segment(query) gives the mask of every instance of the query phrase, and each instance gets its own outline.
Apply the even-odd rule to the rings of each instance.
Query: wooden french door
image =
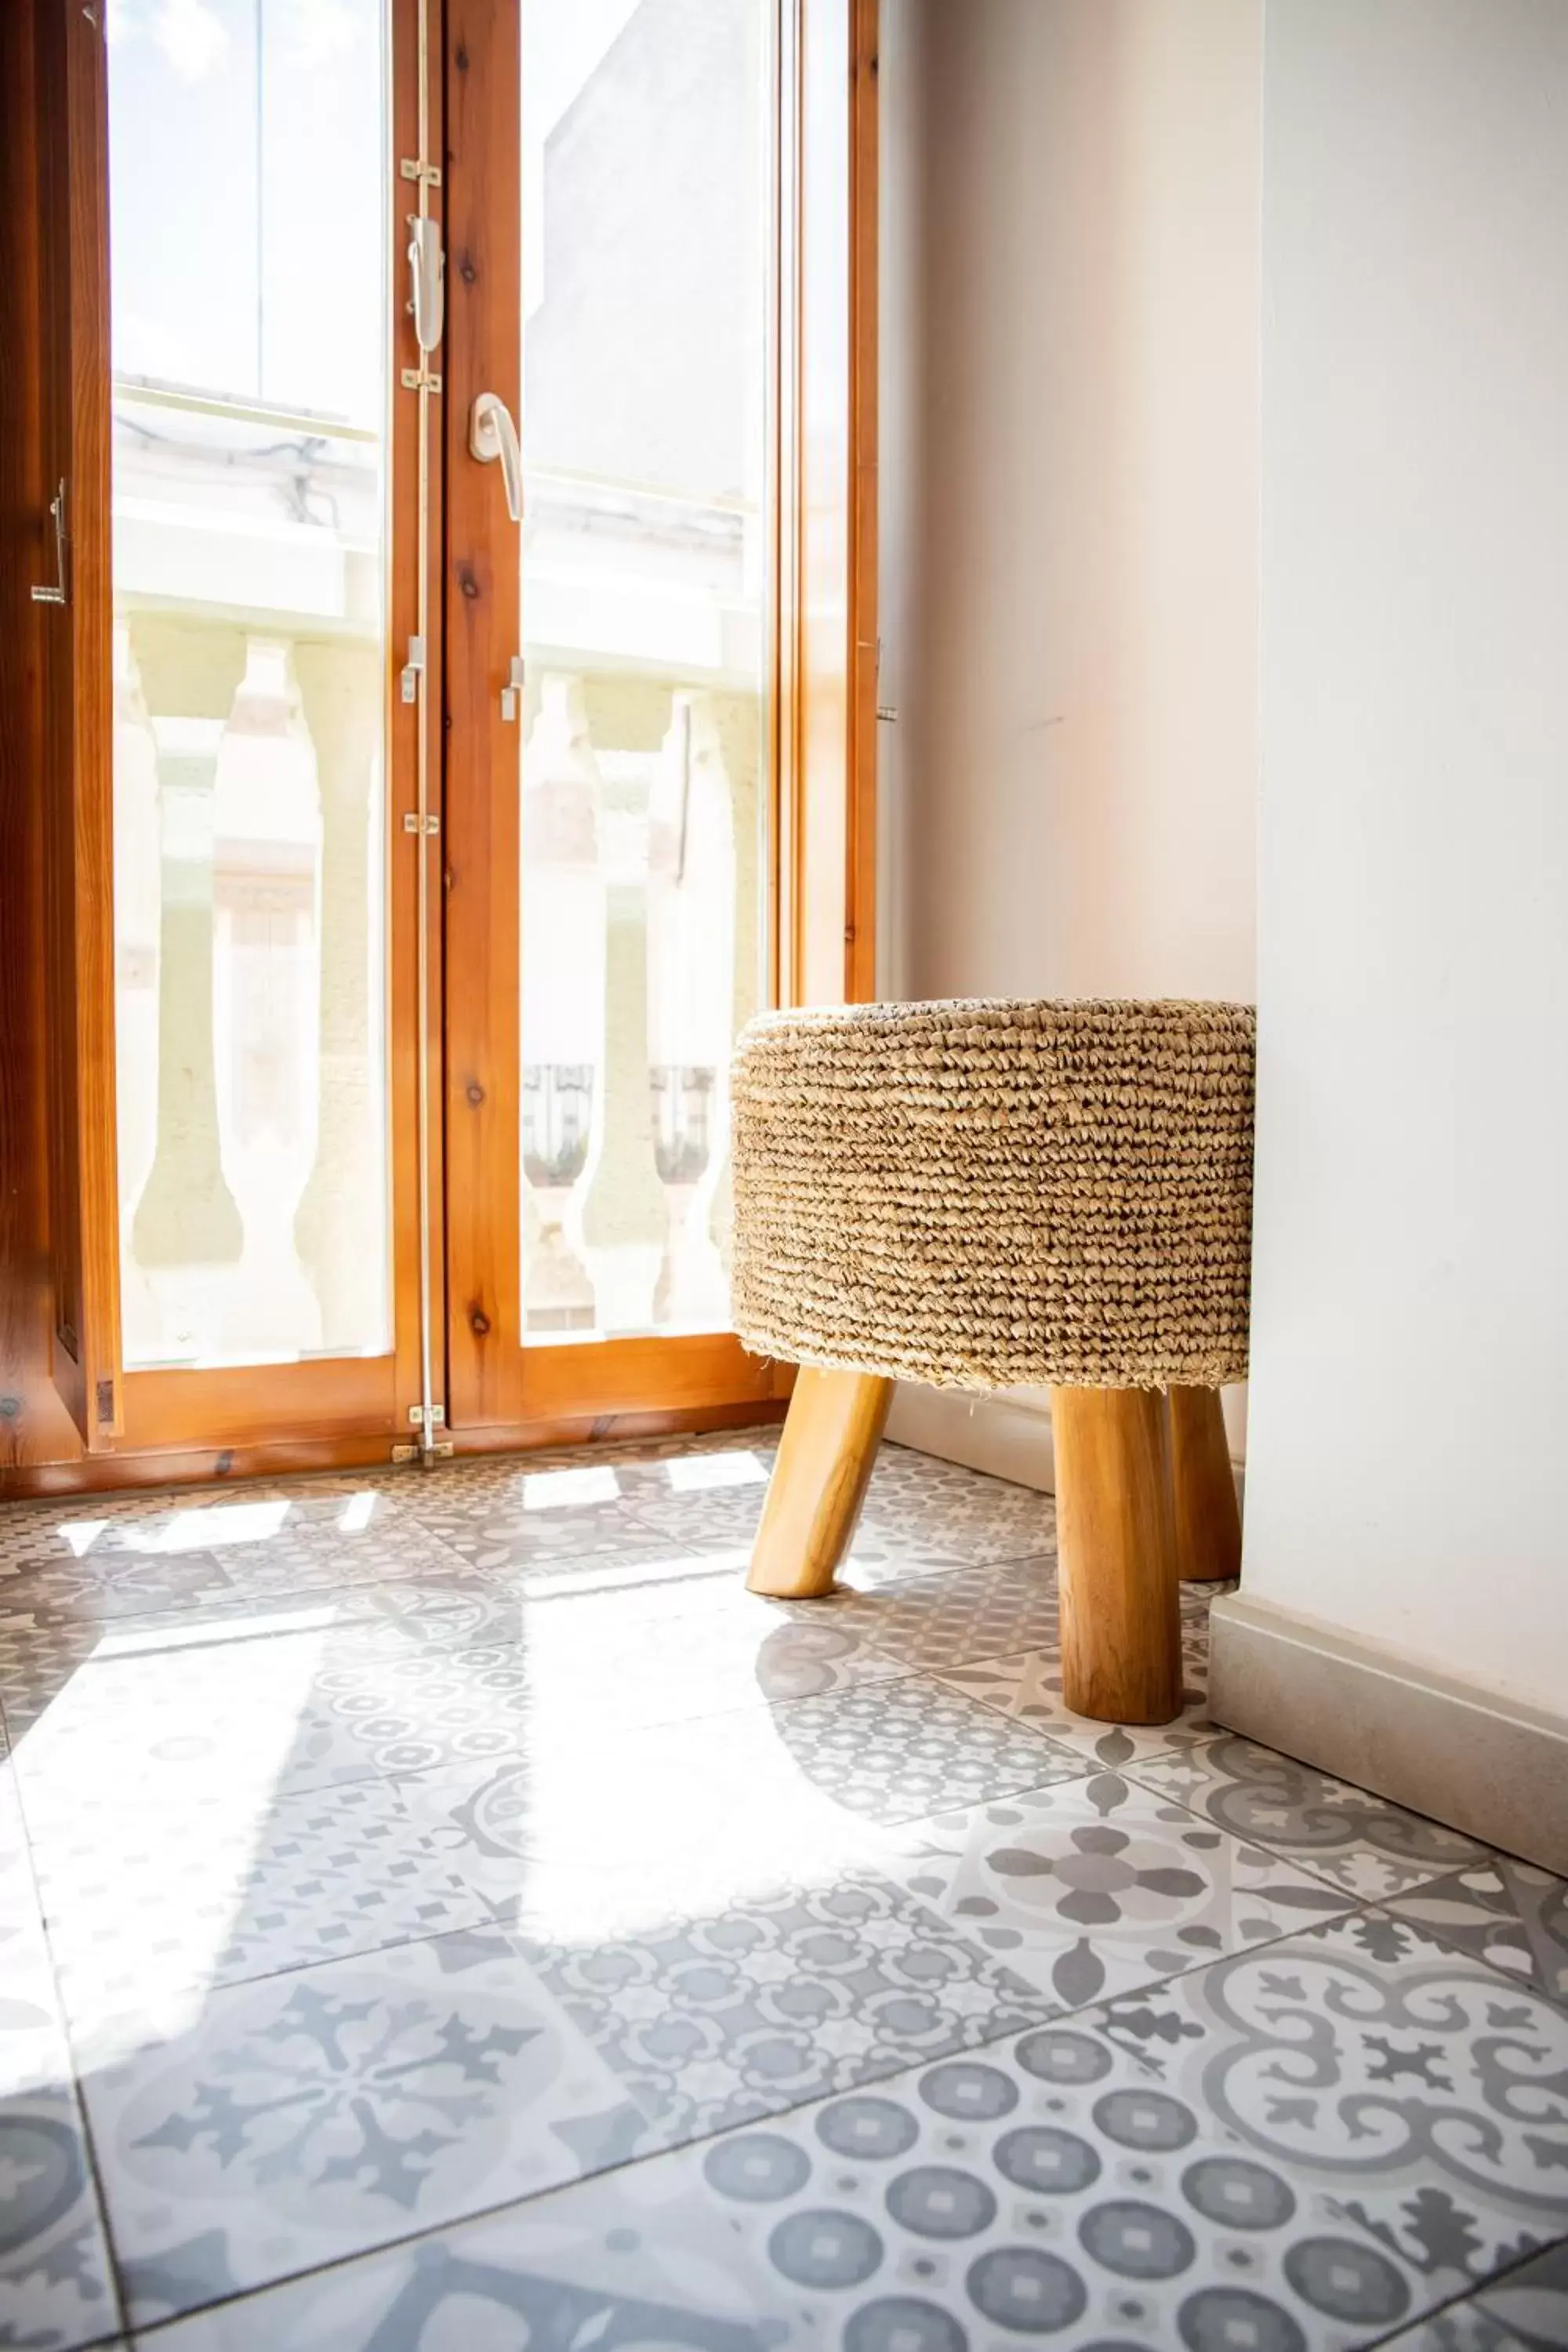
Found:
[[[60,480],[63,602],[41,608],[50,797],[50,1162],[56,1381],[102,1477],[499,1447],[649,1417],[754,1411],[784,1385],[726,1331],[727,1064],[735,1029],[759,1005],[869,994],[875,699],[875,0],[711,0],[700,42],[669,0],[346,0],[328,16],[237,0],[182,29],[34,1],[41,114],[69,137],[38,142],[47,508]]]
[[[461,1443],[499,1442],[658,1411],[754,1407],[784,1392],[779,1369],[749,1357],[726,1328],[727,1072],[736,1030],[766,1003],[869,993],[874,691],[875,6],[839,0],[714,0],[700,19],[661,0],[622,0],[580,17],[544,0],[450,0],[447,25],[447,230],[453,269],[447,351],[448,700],[446,783],[447,1421]],[[518,436],[521,499],[510,499],[488,438],[495,412]]]
[[[439,958],[439,902],[419,886],[421,781],[438,759],[439,442],[404,250],[440,171],[420,78],[420,0],[348,0],[326,20],[245,0],[174,23],[35,1],[41,70],[56,48],[69,61],[68,89],[39,79],[43,121],[65,126],[69,203],[47,184],[53,140],[39,138],[45,312],[70,324],[72,366],[47,380],[45,404],[82,455],[65,468],[67,601],[41,620],[45,660],[82,719],[47,737],[54,805],[73,806],[79,922],[59,940],[74,968],[80,1084],[71,1088],[65,1043],[52,1053],[55,1195],[75,1193],[85,1273],[84,1385],[58,1317],[55,1375],[91,1453],[233,1458],[322,1444],[362,1454],[407,1441],[421,1398],[418,971]],[[46,851],[57,901],[72,884],[65,837]],[[60,1201],[52,1226],[56,1276],[72,1226]],[[428,1055],[439,1052],[438,1006],[429,1007]]]

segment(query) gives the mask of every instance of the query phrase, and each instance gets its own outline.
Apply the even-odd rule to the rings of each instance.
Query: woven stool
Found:
[[[1178,1578],[1235,1575],[1240,1532],[1217,1390],[1247,1374],[1255,1025],[1249,1007],[1214,1003],[978,1001],[777,1013],[751,1024],[739,1045],[733,1079],[735,1328],[750,1349],[801,1364],[751,1567],[753,1591],[806,1599],[829,1591],[864,1497],[897,1379],[984,1391],[1026,1382],[1053,1389],[1065,1699],[1079,1713],[1123,1723],[1169,1721],[1181,1706]]]

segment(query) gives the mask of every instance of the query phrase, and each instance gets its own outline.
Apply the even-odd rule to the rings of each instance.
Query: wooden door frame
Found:
[[[782,1005],[871,1002],[876,997],[879,320],[879,0],[778,0],[781,126],[775,199],[778,259],[774,310],[779,397],[775,448],[774,838],[777,843],[773,1000]]]
[[[89,1454],[111,1448],[124,1423],[120,1337],[119,1215],[116,1176],[115,949],[113,927],[112,646],[109,503],[110,415],[107,242],[107,72],[102,30],[84,11],[59,7],[34,16],[37,110],[61,134],[37,141],[41,413],[39,506],[44,515],[30,598],[39,622],[48,1192],[53,1380]]]

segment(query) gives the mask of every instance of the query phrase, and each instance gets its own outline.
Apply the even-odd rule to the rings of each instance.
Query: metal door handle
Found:
[[[429,215],[418,215],[406,217],[411,239],[406,252],[411,272],[411,303],[416,341],[423,354],[432,353],[440,344],[444,320],[444,257],[438,223]]]
[[[521,456],[516,426],[505,403],[494,393],[481,392],[474,400],[470,419],[469,447],[472,457],[482,463],[499,460],[501,466],[508,509],[512,522],[521,523],[523,509],[523,488]]]
[[[48,510],[53,521],[56,551],[56,580],[53,584],[31,586],[31,601],[41,604],[64,605],[68,602],[67,578],[67,530],[66,520],[67,482],[62,477]]]

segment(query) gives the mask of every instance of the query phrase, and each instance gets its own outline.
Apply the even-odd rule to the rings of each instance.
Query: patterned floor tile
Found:
[[[1086,1779],[927,1822],[898,1834],[899,1881],[1037,1988],[1055,2010],[1066,2010],[1194,1966],[1247,1944],[1276,1938],[1346,1904],[1332,1889],[1112,1773],[1097,1773]]]
[[[113,1617],[181,1607],[237,1593],[250,1596],[440,1575],[456,1565],[450,1554],[391,1493],[363,1483],[329,1496],[266,1486],[197,1495],[176,1504],[100,1505],[96,1516],[76,1515],[39,1524],[31,1536],[0,1543],[0,1612],[45,1623],[75,1616]]]
[[[708,2134],[1006,2033],[1040,2013],[1041,2002],[1019,1975],[902,1889],[869,1873],[802,1887],[627,1937],[602,1929],[588,1941],[549,1944],[521,1934],[519,1940],[544,1982],[650,2117],[665,2143]]]
[[[700,1522],[703,1513],[710,1508],[721,1531],[738,1524],[753,1526],[771,1476],[776,1454],[776,1442],[759,1442],[760,1432],[721,1446],[710,1446],[700,1453],[672,1452],[660,1456],[621,1461],[613,1465],[616,1491],[651,1525],[673,1524],[684,1513]]]
[[[1058,1606],[1053,1559],[1044,1556],[999,1567],[967,1569],[898,1582],[870,1592],[843,1592],[826,1603],[795,1604],[831,1615],[911,1668],[940,1672],[977,1660],[1026,1650],[1057,1647],[1059,1634]]]
[[[512,1750],[523,1737],[531,1684],[520,1653],[513,1647],[443,1648],[395,1640],[385,1626],[334,1623],[320,1631],[258,1636],[241,1625],[159,1657],[92,1662],[75,1675],[27,1731],[17,1750],[17,1769],[29,1825],[38,1836],[57,1819],[96,1811],[132,1822],[136,1806],[202,1808],[232,1793],[252,1806],[259,1795],[296,1793],[337,1782]]]
[[[644,2120],[497,1929],[462,1933],[222,1990],[194,2005],[171,2004],[128,2026],[83,2074],[94,2139],[131,2316],[142,2325],[475,2212],[630,2158],[647,2138]]]
[[[158,1662],[215,1644],[260,1641],[275,1635],[336,1636],[342,1628],[353,1626],[357,1654],[393,1656],[421,1647],[462,1648],[516,1639],[523,1623],[521,1603],[488,1581],[457,1571],[377,1587],[353,1586],[216,1601],[103,1623],[78,1619],[40,1625],[0,1615],[0,1704],[18,1733],[47,1712],[83,1668],[115,1664],[124,1669],[118,1686],[130,1687],[133,1661]]]
[[[47,1564],[54,1560],[85,1556],[94,1547],[108,1548],[111,1530],[140,1521],[152,1528],[165,1524],[183,1510],[210,1506],[236,1491],[205,1486],[174,1497],[167,1492],[113,1496],[75,1495],[0,1505],[0,1576],[22,1566]]]
[[[409,1507],[422,1526],[469,1567],[481,1570],[510,1569],[550,1559],[584,1560],[601,1555],[668,1553],[672,1548],[668,1536],[647,1522],[621,1494],[614,1466],[591,1464],[555,1470],[484,1468],[459,1482],[447,1478],[438,1489],[423,1485]]]
[[[139,1808],[187,1809],[192,1820],[237,1801],[253,1809],[272,1790],[367,1775],[374,1769],[356,1744],[313,1706],[313,1689],[327,1636],[300,1634],[253,1639],[237,1631],[231,1638],[206,1638],[165,1654],[90,1662],[79,1668],[19,1726],[17,1692],[8,1688],[4,1697],[16,1744],[16,1769],[30,1832],[41,1838],[58,1825],[95,1817],[105,1838],[133,1825]]]
[[[0,1617],[21,1627],[44,1627],[83,1621],[89,1624],[224,1600],[236,1590],[213,1555],[195,1553],[169,1558],[145,1557],[130,1550],[105,1550],[64,1562],[16,1567],[0,1576]]]
[[[930,1813],[938,1795],[1031,1788],[1081,1773],[1081,1761],[933,1689],[896,1681],[773,1708],[667,1726],[541,1742],[525,1754],[480,1768],[416,1774],[396,1784],[420,1826],[459,1874],[503,1913],[550,1941],[689,1919],[802,1883],[825,1883],[877,1850],[864,1832]]]
[[[645,1493],[694,1492],[705,1486],[765,1483],[776,1451],[783,1422],[650,1438],[629,1438],[597,1443],[590,1449],[560,1447],[493,1461],[489,1466],[500,1477],[510,1473],[543,1474],[588,1467],[613,1471],[616,1491],[628,1501]],[[468,1465],[437,1472],[430,1484],[461,1481]]]
[[[246,1596],[304,1593],[312,1590],[410,1580],[436,1580],[461,1566],[449,1549],[426,1526],[401,1495],[362,1486],[346,1494],[329,1497],[286,1493],[258,1501],[243,1532],[232,1523],[240,1517],[237,1507],[214,1516],[230,1524],[216,1528],[210,1551],[232,1586]]]
[[[1382,2352],[1530,2352],[1524,2342],[1493,2320],[1478,2297],[1456,2302],[1436,2315],[1394,2336],[1382,2339]],[[1542,2352],[1558,2352],[1562,2340],[1541,2339]]]
[[[775,1708],[770,1718],[771,1735],[799,1773],[839,1806],[871,1820],[892,1824],[1083,1775],[1083,1760],[1029,1731],[1016,1731],[968,1697],[921,1677],[906,1677]]]
[[[1010,1561],[1050,1552],[1055,1543],[1054,1500],[1050,1496],[886,1444],[880,1450],[841,1582],[863,1590],[910,1573]],[[674,1539],[701,1548],[719,1546],[748,1552],[756,1532],[772,1465],[772,1455],[754,1449],[730,1458],[717,1457],[691,1471],[672,1463],[628,1486],[634,1506],[642,1517]]]
[[[963,2352],[1041,2335],[1083,2352],[1337,2352],[1397,2338],[1402,2352],[1536,2352],[1568,2342],[1562,2258],[1531,2252],[1568,2233],[1568,1933],[1560,1883],[1222,1732],[1203,1716],[1211,1585],[1181,1590],[1187,1707],[1174,1726],[1124,1732],[1062,1707],[1051,1498],[885,1445],[837,1593],[821,1604],[764,1604],[743,1592],[745,1563],[776,1446],[777,1426],[396,1473],[0,1509],[0,1705],[44,1897],[0,1817],[0,2337],[56,2352],[115,2341],[118,2320],[55,1989],[59,1975],[145,2352],[449,2352],[453,2345],[686,2343],[721,2352]],[[739,2136],[654,2156],[693,2133]]]
[[[1092,2029],[1038,2029],[977,2056],[952,2059],[633,2168],[205,2316],[159,2339],[173,2352],[439,2352],[447,2343],[682,2345],[715,2352],[842,2347],[848,2352],[952,2352],[1037,2339],[1091,2352],[1352,2352],[1423,2304],[1418,2274],[1346,2221],[1331,2191],[1250,2155],[1196,2103],[1149,2089],[1139,2065]]]
[[[474,1572],[518,1618],[532,1605],[540,1602],[604,1603],[616,1622],[708,1613],[726,1606],[760,1618],[770,1605],[745,1592],[750,1551],[700,1551],[676,1547],[669,1538],[651,1535],[646,1547],[637,1550],[597,1552],[582,1559],[569,1553],[542,1555],[520,1562]]]
[[[185,1805],[172,1813],[142,1807],[132,1820],[114,1819],[109,1835],[92,1814],[34,1840],[35,1864],[66,2008],[73,2022],[88,2022],[171,1990],[219,1986],[489,1920],[489,1906],[417,1825],[394,1784],[373,1779],[289,1798],[269,1792],[247,1809],[240,1801],[195,1821]]]
[[[1056,1501],[1049,1494],[990,1476],[903,1448],[883,1446],[868,1494],[862,1522],[868,1538],[910,1543],[930,1555],[983,1566],[1026,1559],[1055,1550]]]
[[[1479,2306],[1489,2321],[1506,2331],[1506,2342],[1527,2347],[1527,2352],[1558,2352],[1568,2344],[1568,2241],[1564,2241],[1513,2271],[1486,2289],[1479,2298]]]
[[[1199,1811],[1219,1826],[1289,1857],[1364,1900],[1387,1897],[1483,1857],[1486,1851],[1476,1841],[1229,1733],[1170,1758],[1137,1763],[1137,1777],[1151,1790]]]
[[[521,2352],[521,2347],[689,2347],[689,2352],[782,2352],[785,2346],[827,2343],[796,2324],[800,2291],[750,2254],[705,2191],[692,2157],[655,2158],[599,2183],[555,2192],[496,2215],[211,2309],[141,2338],[138,2352]],[[910,2338],[910,2352],[924,2352],[930,2337]]]
[[[1568,2003],[1568,1883],[1527,1863],[1499,1855],[1392,1900],[1385,1907],[1552,1998]]]
[[[1209,1721],[1206,1711],[1206,1644],[1190,1633],[1184,1646],[1184,1705],[1182,1714],[1169,1725],[1154,1727],[1112,1725],[1069,1711],[1063,1699],[1061,1659],[1054,1648],[989,1660],[955,1669],[940,1676],[943,1686],[964,1695],[1037,1729],[1088,1761],[1115,1771],[1139,1759],[1178,1752],[1220,1735],[1220,1727]]]
[[[78,1672],[33,1723],[17,1755],[26,1810],[36,1836],[89,1816],[105,1844],[121,1834],[134,1843],[137,1812],[242,1805],[252,1819],[265,1797],[298,1794],[379,1774],[407,1775],[449,1764],[582,1748],[584,1727],[602,1714],[623,1728],[730,1712],[898,1675],[898,1664],[837,1622],[801,1623],[762,1604],[734,1605],[698,1620],[638,1621],[616,1611],[545,1605],[527,1615],[522,1640],[468,1646],[411,1639],[402,1620],[334,1622],[314,1631],[257,1637],[241,1622],[168,1654],[95,1661]]]
[[[642,1617],[610,1601],[594,1612],[547,1607],[530,1619],[529,1653],[542,1698],[560,1698],[563,1711],[581,1706],[588,1685],[621,1725],[652,1724],[808,1697],[898,1675],[900,1664],[873,1643],[862,1629],[825,1610],[801,1616],[738,1593],[700,1614]]]
[[[634,1511],[646,1538],[652,1532],[667,1546],[700,1549],[733,1549],[742,1558],[749,1557],[760,1520],[767,1483],[768,1467],[758,1456],[753,1472],[748,1467],[731,1482],[691,1488],[672,1487],[661,1481],[639,1484],[624,1507]]]
[[[395,1784],[415,1819],[453,1868],[502,1916],[542,1941],[563,1944],[666,1929],[864,1865],[875,1831],[806,1778],[775,1736],[772,1712],[757,1712],[612,1733],[591,1722],[575,1739],[556,1738],[492,1764],[421,1773]]]
[[[1481,2294],[1458,2300],[1426,2319],[1386,2340],[1383,2352],[1560,2352],[1568,2342],[1568,2298],[1549,2284],[1543,2297],[1538,2288],[1531,2294],[1528,2309],[1536,2324],[1528,2334],[1517,2333],[1496,2315],[1500,2307],[1523,2301],[1495,2287]],[[1537,2270],[1537,2263],[1528,2263],[1507,2276],[1511,2280],[1525,2278]],[[1557,2252],[1537,2258],[1542,2266],[1561,2262]]]
[[[42,1920],[25,1844],[20,1812],[8,1773],[0,1766],[0,2344],[63,2352],[116,2334],[119,2315]]]
[[[1426,2307],[1482,2284],[1500,2267],[1568,2233],[1568,2014],[1406,1923],[1375,1912],[1349,1916],[1269,1948],[1238,1955],[1144,1995],[1111,2003],[1101,2015],[1104,2032],[1140,2062],[1147,2083],[1204,2105],[1258,2158],[1329,2189],[1345,2221],[1424,2279]]]
[[[1207,1580],[1185,1581],[1179,1586],[1179,1603],[1184,1620],[1202,1626],[1205,1631],[1215,1601],[1239,1590],[1237,1580]]]

